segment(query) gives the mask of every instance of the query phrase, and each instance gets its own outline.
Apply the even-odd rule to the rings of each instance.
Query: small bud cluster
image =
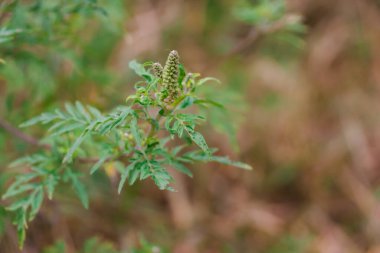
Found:
[[[194,81],[193,77],[193,73],[187,73],[185,77],[182,82],[182,86],[184,89],[191,90],[193,87]]]
[[[156,77],[160,79],[162,79],[163,75],[163,68],[161,64],[159,63],[154,63],[152,66],[153,73],[155,76]]]
[[[169,54],[168,58],[164,67],[162,75],[163,82],[162,83],[162,93],[161,100],[169,104],[171,104],[179,97],[181,90],[178,84],[179,64],[179,56],[177,51],[173,50]]]

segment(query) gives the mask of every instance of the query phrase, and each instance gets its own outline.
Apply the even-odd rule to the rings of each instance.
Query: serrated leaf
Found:
[[[75,105],[77,109],[77,111],[81,113],[81,115],[85,118],[87,122],[91,121],[91,117],[82,104],[78,101],[76,101]]]
[[[84,130],[81,134],[75,141],[73,145],[71,146],[69,150],[65,156],[63,160],[63,163],[66,163],[72,160],[73,153],[75,152],[75,151],[82,143],[87,136],[88,132],[88,130]]]
[[[167,171],[167,170],[161,167],[155,167],[155,168],[152,172],[152,173],[151,177],[160,190],[164,190],[167,189],[169,184],[173,179]]]
[[[68,174],[71,180],[72,184],[72,185],[80,200],[83,205],[87,210],[89,206],[89,199],[88,194],[85,188],[85,187],[78,178],[78,175],[70,171]]]
[[[17,187],[10,187],[2,197],[2,199],[6,199],[12,197],[26,192],[31,190],[35,188],[36,186],[32,184],[24,184],[26,185],[22,185],[16,188]]]
[[[137,120],[134,116],[131,121],[131,123],[130,127],[132,135],[134,138],[138,147],[142,147],[142,142],[140,134],[138,129]]]
[[[22,207],[27,206],[29,202],[29,198],[25,197],[21,199],[18,199],[18,200],[14,202],[10,205],[6,207],[6,210],[10,211],[14,211]]]
[[[74,124],[67,125],[55,131],[50,134],[50,137],[59,136],[68,132],[70,132],[79,128],[83,127],[83,124],[79,123],[72,123]]]
[[[19,125],[19,127],[23,128],[26,127],[34,125],[41,122],[41,123],[45,124],[50,122],[57,118],[56,115],[55,115],[51,113],[44,113],[31,119]]]
[[[135,183],[139,176],[140,171],[138,169],[134,168],[129,174],[130,175],[128,179],[129,185],[133,185]]]
[[[31,208],[29,217],[29,221],[31,221],[35,216],[38,212],[43,202],[44,197],[43,193],[43,189],[40,185],[32,194],[33,197],[31,203]]]
[[[185,145],[182,145],[178,146],[174,148],[173,148],[171,152],[173,156],[176,156],[184,147],[185,149]]]
[[[50,200],[52,199],[55,188],[56,183],[57,185],[57,181],[56,179],[53,175],[49,175],[46,181],[46,187],[49,201]]]
[[[89,105],[87,105],[88,110],[90,111],[92,115],[99,119],[103,117],[102,113],[96,108]]]
[[[18,187],[22,186],[23,183],[27,182],[32,179],[39,175],[35,174],[37,173],[29,173],[31,174],[21,175],[17,177],[16,178],[16,179],[7,190],[7,191],[3,196],[2,198],[4,199],[8,198],[11,193],[11,192],[16,191]],[[7,197],[4,196],[7,195]]]
[[[252,167],[248,164],[242,162],[234,161],[230,160],[228,157],[218,156],[212,156],[208,159],[211,161],[212,161],[228,165],[243,169],[248,170],[252,170]]]
[[[192,172],[185,166],[182,163],[178,162],[174,162],[176,161],[172,162],[173,167],[177,170],[183,173],[192,178],[193,176]]]
[[[119,183],[118,190],[119,195],[125,183],[127,178],[128,178],[130,172],[134,167],[136,163],[137,162],[132,162],[134,163],[129,164],[125,169],[121,175],[121,179]]]
[[[112,124],[110,126],[110,130],[111,130],[116,127],[123,123],[126,119],[133,111],[132,109],[128,107],[121,111],[118,116],[114,119]]]
[[[192,141],[202,149],[202,151],[206,153],[206,154],[210,154],[210,151],[208,146],[203,136],[203,135],[198,132],[191,130],[187,130],[188,133]]]
[[[151,175],[151,167],[152,165],[148,164],[151,162],[147,161],[143,161],[140,167],[139,172],[140,170],[140,175],[139,180],[143,180],[147,178]]]
[[[77,116],[79,116],[76,111],[74,106],[70,103],[65,103],[65,105],[64,105],[66,110],[70,115],[71,116],[75,119],[79,119],[81,118]]]
[[[55,123],[46,131],[50,132],[54,132],[55,129],[58,129],[62,126],[66,124],[68,122],[62,121],[60,121]]]
[[[107,160],[108,156],[105,156],[101,158],[91,167],[90,172],[91,175],[95,173],[104,163]]]
[[[165,122],[165,129],[167,129],[170,133],[171,129],[171,122],[173,121],[173,117],[168,117]]]
[[[195,152],[189,152],[185,154],[179,160],[186,162],[189,162],[190,160],[206,162],[216,162],[236,167],[247,170],[251,170],[253,168],[248,164],[244,163],[230,160],[231,159],[225,156],[210,156],[203,153]],[[212,154],[213,152],[214,154],[215,150],[210,150]],[[184,160],[181,159],[184,158]]]

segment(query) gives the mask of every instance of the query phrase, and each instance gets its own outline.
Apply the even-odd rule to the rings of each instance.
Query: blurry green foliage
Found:
[[[6,0],[0,2],[0,80],[2,84],[0,95],[0,116],[20,122],[27,116],[64,98],[59,90],[69,84],[80,84],[87,79],[99,80],[100,74],[111,75],[105,67],[107,58],[112,47],[123,34],[124,3],[120,0],[111,1],[101,0],[80,0],[66,1],[56,0],[42,1]],[[25,147],[7,136],[5,132],[0,131],[0,150],[3,155],[0,156],[1,163],[5,164],[12,156],[12,150],[9,144],[15,142],[14,148],[20,152],[25,152]],[[38,209],[42,201],[42,189],[33,183],[36,189],[25,204],[34,210]],[[2,171],[2,179],[7,178],[15,172],[11,171]],[[0,180],[0,191],[4,192],[4,180]],[[80,192],[81,186],[74,180],[76,190]],[[4,215],[1,211],[0,223],[4,222]],[[18,215],[17,219],[21,222],[25,217]],[[97,39],[100,33],[105,39]],[[54,183],[50,176],[50,188]]]
[[[86,240],[81,250],[74,252],[77,253],[121,253],[121,251],[117,250],[111,243],[101,240],[97,238],[91,238],[91,239]],[[166,253],[158,247],[144,240],[140,240],[140,246],[136,248],[131,249],[127,252],[134,253]],[[58,242],[44,250],[43,253],[66,253],[66,247],[64,242]]]
[[[141,239],[140,242],[140,247],[133,249],[131,249],[131,253],[168,253],[168,251],[161,249],[158,246],[154,245],[143,239]]]
[[[234,16],[239,20],[247,24],[252,25],[255,30],[259,33],[266,34],[262,43],[261,42],[262,47],[260,49],[263,53],[279,59],[287,59],[297,53],[304,45],[303,36],[306,31],[306,26],[302,24],[302,18],[296,14],[289,13],[286,7],[286,0],[259,0],[255,1],[241,0],[236,6],[234,10]]]
[[[96,83],[100,76],[111,75],[105,66],[110,53],[109,51],[123,34],[123,21],[124,15],[123,1],[119,0],[111,1],[83,0],[70,1],[52,0],[46,1],[36,0],[34,1],[5,1],[0,4],[0,15],[3,19],[0,24],[0,41],[5,42],[0,45],[0,57],[8,64],[3,64],[0,68],[0,75],[2,79],[9,83],[1,101],[8,101],[7,105],[1,104],[6,111],[21,109],[24,114],[28,112],[28,107],[32,102],[26,100],[16,107],[15,102],[11,102],[14,97],[26,93],[33,98],[33,105],[44,102],[53,97],[60,86],[79,84],[87,79]]]
[[[306,249],[310,242],[310,238],[309,237],[305,237],[297,238],[292,236],[286,235],[282,237],[275,243],[275,244],[268,249],[265,253],[301,253],[305,252]]]
[[[216,129],[219,133],[224,134],[228,137],[231,143],[234,150],[238,150],[238,144],[236,136],[238,129],[241,124],[243,120],[243,116],[246,111],[246,105],[244,102],[244,98],[236,88],[222,87],[218,84],[214,84],[216,85],[203,86],[200,91],[204,96],[208,98],[209,102],[204,104],[200,108],[200,113],[203,115],[208,117],[208,121],[211,126]],[[221,90],[221,92],[216,93],[215,90],[216,88]],[[232,105],[234,106],[229,106],[227,111],[225,105]]]
[[[8,29],[3,27],[0,31],[0,43],[4,43],[8,41],[11,41],[17,33],[19,33],[23,30],[17,29]]]
[[[260,26],[264,25],[268,25],[274,22],[279,20],[286,14],[285,1],[283,0],[261,0],[253,1],[245,0],[239,2],[236,7],[234,11],[235,16],[241,21],[254,25]]]

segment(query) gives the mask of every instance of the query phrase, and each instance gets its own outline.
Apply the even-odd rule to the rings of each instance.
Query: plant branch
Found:
[[[52,147],[48,144],[41,143],[39,140],[34,137],[23,132],[11,124],[6,120],[0,117],[0,128],[3,128],[6,132],[30,145],[45,149],[46,150],[51,150]],[[78,161],[82,163],[95,163],[100,159],[97,157],[77,157]],[[120,158],[124,156],[125,155],[121,155],[116,158]],[[112,159],[108,159],[106,160],[110,160]]]
[[[287,26],[288,25],[295,22],[299,19],[299,16],[290,14],[285,16],[281,19],[270,25],[265,26],[253,27],[245,38],[237,43],[237,45],[229,51],[226,55],[226,57],[228,57],[238,53],[240,53],[245,50],[252,46],[255,46],[261,39],[270,34],[272,34],[281,30]]]
[[[50,145],[46,144],[42,144],[39,140],[23,132],[14,126],[4,119],[0,117],[0,128],[2,128],[7,132],[17,138],[33,146],[41,147],[46,149],[50,149],[51,148]]]

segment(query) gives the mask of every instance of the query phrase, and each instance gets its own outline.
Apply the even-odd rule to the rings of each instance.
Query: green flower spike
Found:
[[[163,86],[161,100],[168,104],[171,104],[179,97],[181,90],[178,84],[179,62],[179,56],[177,51],[174,50],[170,52],[163,71],[163,81],[162,88]]]

